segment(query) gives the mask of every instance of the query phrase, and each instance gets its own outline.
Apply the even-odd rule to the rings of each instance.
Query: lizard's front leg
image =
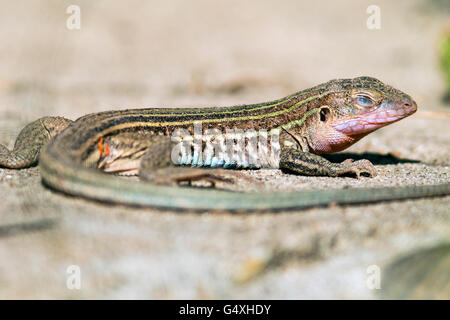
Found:
[[[17,138],[12,151],[8,150],[5,146],[0,144],[0,167],[13,168],[17,169],[28,167],[36,163],[37,163],[41,148],[50,140],[69,125],[73,121],[62,117],[43,117],[29,124],[22,129]]]
[[[376,170],[372,163],[368,160],[361,160],[355,161],[348,159],[341,163],[333,163],[318,155],[307,152],[304,152],[291,147],[286,147],[281,149],[279,168],[290,171],[298,174],[316,176],[329,176],[333,177],[351,174],[359,178],[361,174],[367,174],[372,177],[376,176]]]

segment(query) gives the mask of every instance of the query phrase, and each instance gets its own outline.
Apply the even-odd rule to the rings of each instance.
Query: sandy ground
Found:
[[[276,170],[248,172],[267,190],[294,190],[415,184],[450,183],[450,111],[440,100],[445,90],[443,78],[438,69],[437,48],[439,36],[449,25],[449,5],[444,1],[263,1],[114,1],[55,1],[0,1],[0,143],[11,146],[22,126],[42,116],[59,115],[74,119],[87,113],[127,107],[221,105],[256,102],[277,98],[330,79],[369,75],[376,77],[412,95],[419,105],[419,111],[413,116],[370,135],[348,150],[343,156],[368,157],[377,165],[379,176],[375,178],[314,178],[288,175]],[[264,298],[268,299],[323,298],[370,298],[389,297],[385,284],[378,290],[369,289],[367,267],[380,266],[382,280],[389,264],[404,256],[422,249],[443,246],[450,241],[450,197],[347,207],[335,207],[286,212],[236,215],[223,213],[188,214],[103,205],[54,193],[40,185],[39,168],[20,170],[0,169],[0,298]],[[71,3],[81,7],[81,30],[68,30],[66,9]],[[381,30],[368,30],[366,7],[376,3],[381,9]],[[81,269],[81,289],[68,289],[68,268],[73,264]],[[448,292],[433,295],[448,298]],[[431,297],[418,292],[414,297]]]

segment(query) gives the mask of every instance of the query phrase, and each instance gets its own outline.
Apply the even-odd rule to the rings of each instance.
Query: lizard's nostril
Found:
[[[408,110],[412,113],[414,113],[417,109],[417,105],[415,101],[410,98],[405,98],[402,100],[403,104],[403,108],[404,108]]]
[[[415,103],[410,97],[404,97],[402,101],[403,102],[403,106],[405,107],[409,107],[408,108],[416,104]]]

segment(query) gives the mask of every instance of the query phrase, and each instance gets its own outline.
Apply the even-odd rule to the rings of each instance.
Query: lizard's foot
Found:
[[[298,174],[320,176],[327,176],[336,177],[350,174],[355,175],[357,179],[363,174],[367,174],[372,177],[376,176],[376,169],[370,161],[364,160],[353,161],[352,159],[348,159],[340,163],[333,163],[318,155],[307,152],[303,152],[296,149],[288,148],[281,149],[280,164],[279,162],[280,169],[284,169]]]
[[[192,182],[205,182],[209,183],[209,187],[216,187],[217,183],[230,185],[235,183],[238,178],[246,179],[248,178],[240,172],[222,169],[209,169],[182,167],[167,167],[148,172],[146,171],[140,171],[139,175],[141,179],[160,185],[181,185],[185,183],[192,186]]]
[[[32,147],[22,150],[14,150],[10,151],[8,148],[1,144],[0,145],[0,168],[5,168],[18,169],[25,168],[31,166],[37,162],[37,157],[39,153],[39,148],[36,152]]]
[[[11,151],[4,146],[5,145],[0,144],[0,167],[13,168],[14,168],[15,162],[16,162],[14,158],[12,157],[11,152]]]
[[[356,161],[352,159],[348,159],[339,164],[335,164],[336,166],[331,169],[333,176],[340,176],[349,174],[353,174],[359,179],[362,174],[366,174],[374,178],[377,174],[376,168],[374,166],[370,161],[365,159]]]
[[[29,124],[22,129],[17,138],[12,151],[0,144],[0,167],[12,168],[17,169],[29,167],[37,163],[41,148],[51,139],[57,134],[66,128],[72,121],[61,117],[43,117]]]

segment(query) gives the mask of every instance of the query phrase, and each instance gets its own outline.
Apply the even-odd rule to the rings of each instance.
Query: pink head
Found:
[[[325,85],[325,90],[330,92],[322,101],[313,126],[308,132],[308,143],[313,152],[319,154],[337,152],[345,149],[369,133],[389,124],[400,120],[414,113],[417,109],[417,105],[410,96],[372,77],[359,77],[351,79],[332,80]]]

